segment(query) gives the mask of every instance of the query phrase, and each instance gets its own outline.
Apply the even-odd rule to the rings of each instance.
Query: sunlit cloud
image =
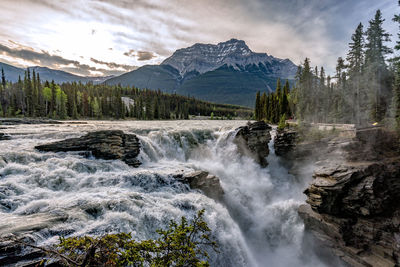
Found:
[[[306,57],[310,57],[313,64],[326,66],[329,70],[333,71],[337,57],[345,55],[351,34],[360,21],[366,24],[373,16],[376,9],[381,8],[386,19],[385,28],[395,30],[391,18],[398,9],[396,1],[390,0],[345,0],[341,1],[329,0],[283,0],[279,1],[271,0],[213,0],[191,1],[172,0],[168,1],[156,0],[94,0],[90,1],[76,0],[62,0],[58,1],[46,0],[2,0],[0,4],[0,40],[12,40],[17,43],[52,56],[58,56],[90,67],[79,73],[85,73],[102,69],[110,71],[128,71],[129,67],[122,66],[141,66],[147,64],[159,64],[176,50],[197,43],[216,43],[233,38],[243,39],[253,51],[266,52],[277,57],[290,59],[298,64]],[[0,41],[4,47],[11,43],[7,41]],[[42,60],[40,64],[50,63]]]

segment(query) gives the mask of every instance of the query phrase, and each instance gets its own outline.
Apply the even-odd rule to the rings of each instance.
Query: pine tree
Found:
[[[390,34],[383,29],[383,24],[384,20],[380,10],[377,10],[374,19],[369,21],[369,26],[366,32],[366,39],[367,39],[365,55],[365,63],[367,82],[369,89],[369,95],[371,106],[370,111],[371,117],[374,121],[378,121],[382,120],[386,112],[387,104],[385,100],[390,92],[389,86],[386,84],[388,73],[387,66],[385,60],[386,55],[393,51],[384,43],[390,41]]]
[[[393,114],[395,118],[397,131],[400,133],[400,58],[398,55],[395,59],[394,63],[395,71],[395,78],[393,90],[393,98],[392,102]],[[397,32],[398,39],[395,46],[395,50],[400,51],[400,29],[398,33]],[[397,22],[399,25],[399,29],[400,27],[400,14],[398,15],[396,14],[393,19],[393,21]],[[399,4],[400,6],[400,1]]]
[[[49,112],[50,117],[52,117],[54,114],[56,110],[56,85],[54,81],[54,79],[51,83],[50,87],[51,89],[51,98]]]
[[[289,103],[288,99],[289,93],[289,89],[290,87],[289,82],[287,79],[283,88],[281,104],[281,108],[280,113],[281,115],[285,114],[285,117],[289,117],[289,112],[290,114],[289,107]]]
[[[1,74],[2,84],[0,88],[0,102],[3,113],[3,117],[6,117],[6,114],[8,107],[9,102],[7,98],[6,91],[7,90],[6,85],[6,80],[3,68],[2,67]]]
[[[313,76],[310,64],[310,61],[307,57],[304,62],[302,67],[298,69],[296,76],[297,82],[297,117],[302,120],[306,120],[310,118],[313,114],[309,100],[312,96],[312,92]]]
[[[2,89],[5,90],[6,86],[6,80],[4,70],[2,67],[1,71],[2,85]]]
[[[255,112],[255,119],[258,121],[262,120],[261,119],[261,106],[260,91],[258,91],[256,95]]]
[[[361,112],[362,107],[366,105],[366,92],[362,91],[362,81],[363,67],[365,55],[364,50],[365,44],[363,26],[361,22],[357,27],[354,33],[351,38],[352,42],[349,45],[349,51],[347,55],[348,66],[349,84],[353,91],[350,94],[352,102],[352,121],[359,125],[361,124],[362,114],[366,111]]]

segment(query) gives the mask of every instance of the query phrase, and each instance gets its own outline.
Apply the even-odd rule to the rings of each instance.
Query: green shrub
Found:
[[[286,123],[286,116],[287,115],[283,114],[280,119],[278,126],[278,130],[282,130],[287,126]]]
[[[67,266],[148,266],[156,267],[160,266],[193,266],[200,267],[209,266],[208,260],[209,256],[206,249],[210,248],[218,253],[218,247],[216,242],[211,238],[211,231],[207,224],[203,218],[204,210],[200,210],[192,221],[188,222],[186,218],[182,217],[180,223],[171,220],[167,230],[156,230],[160,237],[155,240],[150,239],[141,241],[136,241],[130,233],[107,234],[99,237],[93,237],[89,236],[64,238],[60,236],[60,242],[52,248],[48,249],[25,244],[29,246],[42,249],[50,257],[58,261]]]

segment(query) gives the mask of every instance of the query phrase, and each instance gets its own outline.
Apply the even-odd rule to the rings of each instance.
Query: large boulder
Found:
[[[269,150],[268,145],[271,139],[270,132],[272,128],[269,125],[262,121],[251,123],[245,126],[239,127],[236,131],[234,142],[238,147],[239,153],[248,156],[252,158],[263,167],[266,167],[268,164],[266,158],[269,154]]]
[[[120,130],[104,130],[100,131],[91,132],[81,137],[68,139],[48,144],[36,146],[35,148],[40,151],[53,152],[84,151],[91,152],[94,157],[109,160],[114,160],[118,159],[123,161],[127,164],[134,167],[137,167],[142,163],[136,158],[140,152],[140,142],[136,135],[132,134],[126,134]]]
[[[193,189],[198,189],[202,191],[205,195],[213,199],[218,201],[222,200],[224,192],[220,184],[219,178],[211,174],[206,171],[195,171],[195,172],[184,174],[175,174],[175,178],[182,182],[187,184]]]

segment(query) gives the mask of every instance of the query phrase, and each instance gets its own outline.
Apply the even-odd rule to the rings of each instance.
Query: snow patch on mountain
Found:
[[[256,53],[250,50],[249,48],[243,40],[232,39],[228,41],[219,43],[217,45],[211,44],[202,44],[198,43],[190,47],[177,50],[172,56],[164,60],[160,65],[169,65],[178,70],[181,76],[184,77],[187,73],[194,72],[203,73],[214,70],[224,65],[231,67],[238,70],[243,69],[247,66],[251,65],[255,65],[264,69],[268,69],[271,74],[275,74],[279,76],[285,74],[289,79],[294,74],[297,68],[289,59],[280,59],[270,56],[266,53]]]

